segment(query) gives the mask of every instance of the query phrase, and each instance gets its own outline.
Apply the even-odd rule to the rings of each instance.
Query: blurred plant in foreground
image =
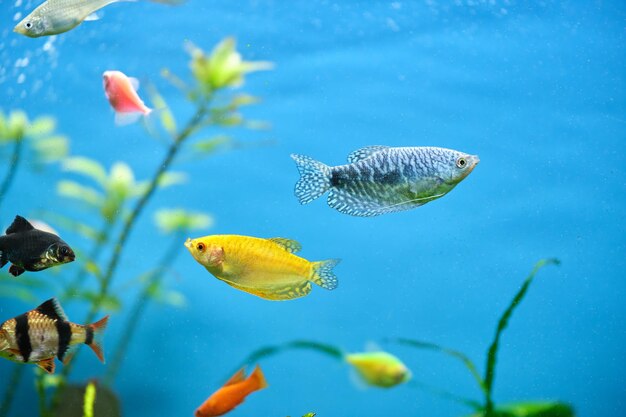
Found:
[[[2,164],[9,167],[0,181],[0,207],[14,180],[23,159],[24,143],[28,139],[33,156],[30,160],[35,168],[39,168],[45,164],[57,161],[64,157],[68,151],[68,141],[66,137],[55,133],[56,123],[54,119],[46,116],[37,118],[31,121],[23,111],[16,110],[7,115],[0,110],[0,157],[4,147],[12,145],[8,164]]]
[[[124,308],[112,285],[127,242],[138,220],[157,191],[164,187],[184,183],[187,174],[170,171],[187,144],[192,155],[206,157],[220,150],[236,148],[236,142],[223,133],[223,129],[238,128],[258,129],[266,127],[265,123],[246,120],[240,112],[242,107],[258,103],[259,99],[251,95],[230,91],[243,85],[246,75],[252,72],[272,68],[268,62],[245,62],[236,49],[235,40],[228,38],[217,45],[209,55],[189,43],[191,82],[184,82],[168,70],[163,70],[164,77],[178,87],[194,107],[194,113],[181,128],[165,100],[151,84],[149,90],[161,128],[167,135],[165,154],[148,180],[137,181],[129,163],[117,162],[108,170],[98,162],[87,157],[70,157],[63,160],[62,169],[75,178],[59,181],[57,191],[60,195],[80,203],[90,221],[86,222],[79,216],[60,215],[47,212],[48,219],[84,237],[92,248],[81,252],[77,274],[69,281],[61,281],[61,299],[88,302],[90,307],[85,322],[90,323],[102,309],[118,311]],[[113,384],[129,344],[149,301],[154,300],[181,307],[185,302],[184,295],[163,287],[163,280],[176,258],[183,234],[192,230],[210,227],[214,220],[209,215],[177,208],[155,212],[155,222],[172,243],[164,245],[163,258],[154,262],[154,267],[136,279],[125,280],[125,285],[140,284],[139,293],[131,308],[104,379],[105,385]],[[41,417],[83,415],[85,395],[81,394],[79,401],[67,401],[86,389],[97,397],[95,408],[104,401],[99,393],[85,386],[67,386],[79,350],[56,376],[35,371],[35,385],[39,398],[39,408]],[[23,137],[32,136],[35,149],[44,149],[43,155],[49,157],[59,150],[65,154],[68,147],[48,137],[54,124],[48,118],[29,126],[25,114],[18,114],[0,118],[0,145],[12,142],[19,162]],[[7,417],[15,392],[15,387],[26,367],[17,365],[13,374],[16,383],[8,386],[0,411],[0,417]],[[160,132],[147,124],[148,134],[159,136]],[[3,181],[10,184],[17,166],[14,162],[8,181]],[[210,129],[218,130],[208,136],[200,137]],[[117,401],[111,391],[106,390],[111,401]],[[105,263],[99,260],[105,255],[109,256]]]
[[[474,408],[475,413],[472,417],[571,417],[575,415],[574,410],[568,405],[563,403],[543,401],[537,402],[523,402],[514,404],[495,406],[492,396],[499,347],[502,333],[506,328],[514,310],[523,299],[536,274],[546,265],[559,265],[560,261],[556,259],[543,259],[537,263],[516,294],[507,308],[499,319],[494,338],[487,351],[486,366],[484,377],[478,373],[477,368],[468,356],[459,351],[428,342],[402,338],[390,340],[391,341],[415,348],[439,352],[461,362],[473,377],[484,397],[483,402],[466,399],[443,390],[435,389],[424,384],[415,384],[422,388]]]

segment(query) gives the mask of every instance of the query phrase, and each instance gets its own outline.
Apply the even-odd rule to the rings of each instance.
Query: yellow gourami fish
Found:
[[[311,292],[311,281],[326,289],[331,290],[337,287],[337,279],[332,270],[340,260],[334,259],[316,262],[311,262],[293,254],[301,250],[301,245],[293,240],[282,238],[265,239],[238,235],[212,235],[186,241],[185,245],[195,259],[217,278],[238,289],[268,300],[285,300],[303,297]]]
[[[405,365],[395,356],[383,351],[377,352],[346,354],[346,361],[354,367],[361,379],[369,385],[378,387],[389,388],[408,381],[411,377],[411,373]]]

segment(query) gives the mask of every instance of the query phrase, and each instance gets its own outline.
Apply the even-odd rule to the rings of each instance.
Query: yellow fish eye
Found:
[[[206,248],[205,244],[201,242],[196,245],[196,249],[201,252],[204,252]]]

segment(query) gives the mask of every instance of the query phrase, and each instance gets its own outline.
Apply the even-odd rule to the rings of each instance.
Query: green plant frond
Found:
[[[154,85],[148,84],[147,90],[154,107],[154,111],[158,112],[158,116],[160,121],[163,128],[170,136],[175,137],[177,130],[177,124],[175,118],[173,114],[169,108],[166,101],[160,94]]]
[[[165,233],[186,232],[196,230],[206,229],[210,227],[214,224],[214,220],[210,215],[199,212],[194,212],[179,208],[173,209],[162,209],[156,212],[154,219],[160,230]]]
[[[539,270],[548,265],[560,265],[560,261],[555,258],[551,258],[538,261],[529,275],[523,283],[520,289],[514,297],[509,305],[500,318],[495,332],[494,339],[489,348],[487,354],[487,360],[484,381],[487,394],[486,405],[487,413],[491,412],[492,405],[491,396],[495,374],[495,369],[500,338],[502,333],[506,328],[514,310],[524,298],[529,287]]]
[[[481,390],[481,391],[485,392],[486,388],[483,380],[478,371],[476,366],[467,355],[459,351],[438,345],[433,343],[410,339],[402,338],[392,339],[390,341],[420,349],[436,351],[444,354],[455,359],[460,360],[473,377]]]
[[[135,177],[133,172],[129,165],[123,162],[116,162],[111,168],[109,176],[107,189],[112,189],[123,194],[128,195],[129,191],[134,187],[135,183]]]
[[[188,181],[188,175],[183,172],[176,172],[170,171],[163,174],[159,179],[158,186],[161,188],[165,188],[185,183]]]
[[[72,295],[73,299],[83,300],[92,304],[96,302],[100,303],[101,309],[112,312],[120,312],[122,305],[121,300],[117,297],[113,295],[107,294],[106,296],[102,296],[96,292],[91,290],[81,290],[83,291],[78,291]]]
[[[84,396],[83,401],[83,417],[94,417],[94,407],[96,399],[96,387],[94,382],[89,382],[86,387]]]
[[[106,189],[108,182],[107,174],[103,166],[98,162],[86,157],[70,157],[63,160],[62,166],[63,170],[74,173],[79,174],[91,179],[101,186],[101,188]]]
[[[538,401],[536,402],[531,402],[515,403],[499,405],[490,413],[490,417],[576,417],[575,410],[569,405],[561,402],[551,401]],[[467,417],[487,417],[486,411],[480,411]]]
[[[212,154],[220,150],[228,147],[234,143],[234,141],[232,137],[225,135],[217,135],[213,137],[206,139],[202,139],[194,143],[193,146],[194,151],[202,153],[206,155]]]
[[[63,160],[69,154],[69,141],[67,137],[60,135],[38,138],[31,140],[31,146],[36,153],[38,161],[47,164]]]
[[[100,208],[104,202],[104,196],[98,191],[91,187],[82,185],[76,182],[68,180],[62,180],[57,183],[57,193],[61,196],[74,199],[96,208]]]
[[[37,118],[28,125],[25,130],[27,136],[34,137],[38,137],[51,134],[55,131],[56,125],[56,121],[53,117],[47,116],[43,116]]]

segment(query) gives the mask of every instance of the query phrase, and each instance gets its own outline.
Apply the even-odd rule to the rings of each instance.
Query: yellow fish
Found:
[[[196,261],[202,265],[215,277],[238,289],[268,300],[287,300],[305,296],[311,292],[311,282],[329,290],[336,289],[338,281],[332,270],[341,260],[335,259],[316,262],[311,262],[294,254],[301,250],[301,245],[296,241],[284,238],[263,239],[254,237],[234,235],[212,235],[186,241],[185,245]]]
[[[346,361],[353,365],[358,374],[368,385],[387,388],[409,381],[411,377],[411,373],[405,365],[395,356],[383,351],[378,352],[356,353],[346,355]]]

